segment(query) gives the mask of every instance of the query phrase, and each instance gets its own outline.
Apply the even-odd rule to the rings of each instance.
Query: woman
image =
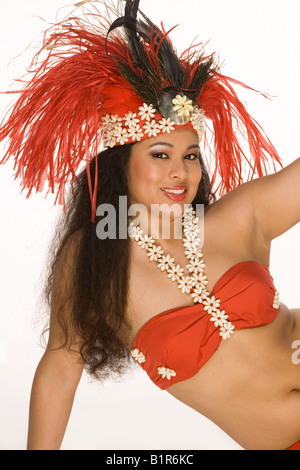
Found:
[[[111,149],[100,155],[80,177],[72,197],[62,239],[56,252],[48,287],[52,303],[49,344],[37,370],[32,393],[28,448],[59,448],[69,415],[75,391],[85,362],[91,373],[97,374],[119,369],[129,352],[142,365],[156,384],[215,422],[245,448],[285,449],[299,439],[299,372],[291,360],[291,345],[299,336],[299,311],[292,311],[280,303],[267,268],[271,241],[299,221],[299,190],[296,183],[300,170],[299,160],[277,174],[256,180],[240,186],[214,203],[200,154],[199,139],[202,134],[203,115],[194,104],[197,99],[192,93],[201,88],[201,101],[214,124],[216,151],[222,182],[226,187],[236,184],[241,175],[227,165],[239,167],[237,142],[230,131],[228,109],[237,111],[242,118],[256,160],[253,168],[261,173],[262,149],[277,159],[273,148],[257,129],[231,91],[228,82],[215,71],[210,58],[199,63],[198,85],[193,79],[196,74],[189,71],[190,87],[171,83],[161,89],[158,100],[160,116],[149,103],[138,107],[144,114],[129,116],[128,102],[123,105],[127,117],[120,121],[110,112],[103,113],[104,140]],[[149,242],[141,231],[131,228],[132,239],[99,241],[91,223],[88,209],[91,197],[93,220],[99,203],[109,203],[118,208],[118,195],[128,195],[128,204],[143,204],[150,213],[151,204],[173,204],[205,204],[205,236],[202,251],[189,249],[173,236],[164,239],[159,232],[148,232],[154,239]],[[161,60],[159,46],[167,46],[161,53],[170,58],[168,73],[174,76],[178,68],[167,39],[152,27],[140,23],[138,31],[142,38],[149,37],[150,49],[142,49],[132,24],[137,12],[138,2],[126,2],[125,20],[118,20],[110,30],[125,23],[132,56],[136,63],[146,61],[145,51],[154,53]],[[46,81],[36,81],[26,96],[29,109],[22,102],[1,135],[12,133],[11,123],[14,122],[15,152],[20,142],[25,110],[30,109]],[[43,161],[38,161],[38,178],[32,168],[23,175],[25,188],[40,187],[49,152],[42,153]],[[186,251],[189,251],[189,261],[195,280],[193,285],[178,272],[188,263]],[[169,256],[167,266],[162,256],[153,256],[154,241]],[[52,178],[62,185],[69,170],[64,166]],[[184,219],[190,232],[185,237],[198,233],[188,212]],[[49,101],[44,119],[50,119],[58,100]],[[124,59],[119,43],[107,43],[116,53]],[[93,122],[86,130],[85,140],[96,134]],[[283,196],[288,190],[293,202],[287,206]],[[219,106],[221,94],[227,105],[227,111]],[[27,164],[23,147],[20,168]],[[137,139],[142,120],[146,129]],[[156,262],[150,264],[146,248]],[[122,72],[132,84],[128,69]],[[122,115],[122,102],[118,102],[118,112]],[[281,202],[274,208],[274,197]],[[63,36],[57,34],[53,44]],[[181,271],[184,277],[191,271]],[[31,149],[33,141],[27,138]],[[101,185],[96,185],[98,175]]]

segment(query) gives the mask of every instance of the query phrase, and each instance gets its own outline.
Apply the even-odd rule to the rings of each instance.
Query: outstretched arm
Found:
[[[251,195],[255,220],[267,242],[276,238],[291,228],[300,221],[300,158],[299,158],[277,173],[260,178],[252,182]]]

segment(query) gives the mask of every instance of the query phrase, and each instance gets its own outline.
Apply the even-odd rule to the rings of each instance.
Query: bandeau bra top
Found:
[[[194,376],[211,357],[217,349],[222,339],[218,321],[211,316],[209,309],[204,309],[202,302],[191,306],[175,308],[160,313],[146,322],[138,332],[131,351],[131,355],[147,373],[152,381],[163,390],[174,384]],[[265,325],[274,321],[279,309],[279,295],[274,286],[273,279],[267,266],[254,261],[245,261],[235,265],[226,272],[216,283],[211,293],[212,298],[219,299],[221,303],[219,308],[227,314],[229,325],[234,325],[234,331],[241,329]]]

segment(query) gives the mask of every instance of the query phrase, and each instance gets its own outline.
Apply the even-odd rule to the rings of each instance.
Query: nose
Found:
[[[169,176],[171,179],[184,180],[187,176],[188,172],[186,166],[185,161],[181,159],[173,159],[170,161]]]

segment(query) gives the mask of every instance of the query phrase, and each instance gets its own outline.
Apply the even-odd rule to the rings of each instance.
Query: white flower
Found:
[[[194,106],[193,110],[193,114],[192,115],[191,120],[194,120],[200,123],[205,121],[205,111],[197,106]]]
[[[162,376],[162,378],[167,378],[169,380],[172,378],[170,377],[175,377],[176,375],[175,371],[168,368],[162,367],[158,367],[158,374]]]
[[[143,238],[141,238],[138,242],[138,243],[142,248],[146,248],[146,249],[151,247],[155,242],[153,238],[152,238],[146,234],[144,234]]]
[[[190,293],[192,286],[193,288],[193,283],[191,278],[188,276],[181,278],[178,282],[178,288],[182,290],[180,291],[183,293]]]
[[[195,256],[197,256],[199,258],[203,258],[203,253],[201,249],[195,252]]]
[[[122,119],[123,118],[117,115],[105,115],[105,121],[106,123],[110,122],[112,124],[117,125],[115,124],[121,125]]]
[[[102,119],[103,124],[110,124],[111,120],[111,115],[109,114],[107,114],[103,116]]]
[[[189,116],[192,111],[193,113],[194,108],[192,104],[192,100],[188,100],[186,96],[177,95],[175,99],[172,100],[173,105],[174,103],[173,112],[177,112],[178,116]]]
[[[198,284],[200,286],[201,284],[205,285],[205,283],[199,282],[199,280],[200,279],[197,277],[202,275],[204,281],[206,278],[206,277],[204,274],[200,274],[196,272],[193,272],[192,275],[192,279],[195,285]],[[207,285],[207,282],[206,283]]]
[[[200,273],[204,270],[206,266],[203,260],[199,260],[198,264],[196,268],[196,271],[194,272]]]
[[[184,232],[189,231],[191,230],[192,220],[190,220],[186,218],[185,218],[182,225],[183,225],[184,229]]]
[[[200,230],[198,226],[199,225],[195,225],[190,223],[184,223],[185,227],[184,228],[184,233],[186,238],[189,239],[195,238],[200,231]]]
[[[198,235],[195,230],[194,232],[186,232],[185,237],[183,240],[184,241],[193,242],[198,244],[200,242],[200,238],[199,240]]]
[[[111,115],[107,114],[102,118],[102,126],[104,131],[109,131],[113,129],[114,124],[111,120]]]
[[[224,310],[220,311],[221,310],[216,310],[218,311],[212,312],[210,320],[214,322],[215,327],[225,327],[223,326],[227,324],[228,315],[226,315]]]
[[[138,113],[142,120],[150,121],[150,119],[155,117],[156,109],[155,110],[152,104],[148,105],[145,103],[139,108],[140,112]]]
[[[189,261],[190,260],[194,259],[194,251],[192,247],[188,247],[188,248],[185,252],[186,257]]]
[[[200,272],[198,273],[197,274],[197,278],[198,282],[199,282],[204,285],[207,285],[208,284],[207,277],[206,275]]]
[[[201,141],[203,137],[204,129],[205,114],[203,110],[198,108],[199,107],[194,107],[194,111],[191,118],[191,122],[193,126],[193,127],[198,134],[199,141]]]
[[[117,142],[117,140],[115,136],[113,134],[113,129],[112,131],[108,131],[104,133],[103,138],[103,142],[105,147],[111,147],[111,148],[115,146]]]
[[[207,300],[203,301],[204,309],[205,310],[207,310],[210,315],[213,311],[214,311],[219,308],[220,304],[220,300],[219,299],[215,299],[215,296],[211,296],[213,297],[207,298]]]
[[[198,217],[195,217],[191,214],[192,215],[184,216],[184,220],[183,225],[188,229],[192,231],[193,231],[198,227],[199,219]]]
[[[200,242],[200,239],[198,238],[193,239],[195,240],[191,240],[183,239],[183,246],[189,251],[194,251],[196,249]]]
[[[190,295],[194,298],[194,302],[197,303],[202,303],[205,298],[206,300],[206,296],[207,292],[204,285],[197,285],[194,289],[193,293]]]
[[[205,119],[205,114],[204,110],[200,109],[196,106],[195,106],[191,117],[191,121],[195,128],[199,129],[199,130],[203,128],[203,126]]]
[[[134,239],[137,241],[139,241],[141,238],[143,234],[143,233],[142,229],[138,226],[134,225],[134,224],[135,223],[131,222],[128,227],[128,233],[130,237],[130,238]]]
[[[110,118],[111,122],[114,123],[122,122],[122,117],[121,117],[117,115],[111,115]]]
[[[118,142],[121,145],[123,145],[129,141],[130,138],[133,141],[140,141],[143,135],[143,131],[139,125],[139,119],[136,119],[136,113],[129,113],[123,118],[116,115],[108,115],[103,116],[102,120],[102,124],[104,136],[103,137],[105,147],[114,147]]]
[[[194,291],[191,295],[194,299],[194,303],[202,303],[202,301],[203,299],[201,294],[196,294]]]
[[[187,268],[190,272],[199,273],[203,271],[206,265],[204,264],[203,260],[201,260],[197,257],[194,258],[194,259],[189,262],[191,263],[187,265]]]
[[[136,118],[136,114],[131,112],[124,116],[125,124],[129,128],[133,126],[134,128],[138,123],[139,125],[139,119]]]
[[[193,231],[187,230],[184,231],[185,235],[185,236],[184,240],[189,241],[195,241],[197,238],[200,241],[198,237],[198,235],[199,229]]]
[[[139,125],[135,125],[137,126],[130,126],[128,130],[128,134],[129,138],[133,140],[134,141],[140,141],[143,136],[143,131]]]
[[[160,259],[163,252],[163,251],[160,246],[156,247],[155,245],[153,246],[151,246],[148,251],[148,256],[149,256],[151,261],[156,260],[154,261],[158,261],[158,259]]]
[[[113,135],[116,137],[118,143],[120,143],[120,145],[124,145],[129,140],[129,136],[126,128],[118,127],[115,130]]]
[[[140,364],[145,362],[145,358],[144,354],[137,349],[132,349],[130,353],[133,358]]]
[[[276,291],[273,302],[273,308],[278,309],[280,308],[280,304],[279,293],[280,292]]]
[[[224,340],[230,337],[234,332],[235,326],[230,323],[232,322],[226,322],[220,329],[220,335]]]
[[[190,206],[188,207],[184,210],[183,216],[184,220],[192,220],[194,217],[194,213],[193,215],[194,209],[192,205],[188,205]]]
[[[169,256],[171,255],[164,256],[164,254],[159,262],[158,267],[159,268],[163,271],[169,269],[173,264],[174,266],[174,259]]]
[[[168,119],[164,118],[163,119],[159,121],[159,129],[164,133],[168,133],[176,128],[174,128],[175,123],[169,118]]]
[[[181,265],[174,266],[176,265],[172,265],[170,268],[168,275],[169,279],[170,277],[172,281],[176,281],[183,277],[183,275],[184,269],[179,266]]]
[[[159,133],[159,127],[155,120],[154,119],[150,122],[146,122],[146,123],[143,127],[144,130],[145,128],[145,133],[147,133],[149,137],[153,137],[152,136],[156,137]]]

